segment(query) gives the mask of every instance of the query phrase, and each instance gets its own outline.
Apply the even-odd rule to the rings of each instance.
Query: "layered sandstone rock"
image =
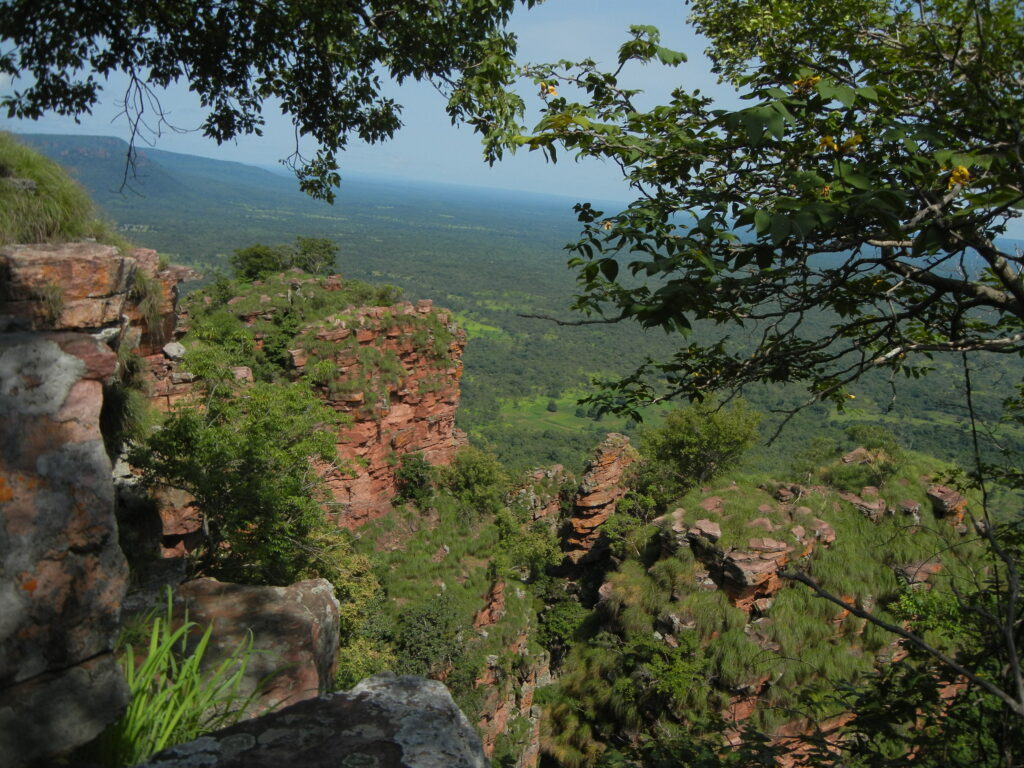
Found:
[[[308,768],[335,768],[339,766],[373,766],[377,768],[485,768],[488,764],[479,738],[442,683],[414,677],[398,677],[385,672],[363,681],[351,690],[309,700],[160,752],[144,765],[153,768],[276,768],[292,765]]]
[[[321,354],[320,359],[332,361],[336,371],[331,381],[320,388],[323,396],[335,410],[352,415],[352,424],[339,431],[337,449],[345,467],[325,470],[324,477],[338,507],[332,515],[339,525],[352,529],[391,510],[390,501],[397,491],[396,471],[404,454],[419,453],[429,464],[448,464],[467,438],[454,424],[460,397],[461,359],[466,337],[444,310],[435,309],[430,301],[425,301],[359,309],[347,318],[334,317],[311,329],[312,343]],[[298,373],[305,371],[310,359],[310,349],[292,349],[292,360]],[[381,367],[376,371],[365,362],[370,357]]]
[[[262,681],[266,681],[249,712],[253,715],[291,705],[330,691],[339,639],[339,606],[332,585],[324,579],[309,580],[285,587],[255,586],[224,583],[211,578],[201,578],[180,585],[175,591],[175,610],[179,618],[185,615],[202,627],[213,626],[210,643],[204,657],[204,665],[214,668],[251,639],[253,646],[239,694],[250,695]]]
[[[567,562],[576,566],[588,559],[601,534],[599,527],[614,513],[618,503],[628,490],[622,481],[624,472],[637,458],[636,452],[630,444],[629,438],[622,434],[610,433],[598,447],[581,480],[572,515],[568,521],[568,530],[563,542],[563,548]]]
[[[330,364],[331,371],[318,388],[321,395],[333,409],[350,416],[351,422],[339,430],[336,445],[340,460],[339,465],[319,467],[334,501],[327,513],[342,527],[354,528],[391,510],[390,501],[397,491],[396,472],[404,455],[419,452],[430,464],[449,464],[457,449],[466,443],[466,435],[454,426],[460,396],[461,360],[466,338],[446,311],[435,308],[428,299],[419,302],[347,309],[307,327],[299,333],[300,344],[289,351],[294,377],[307,373],[312,365]],[[286,276],[287,295],[262,295],[228,300],[228,305],[253,332],[257,349],[265,342],[258,324],[274,320],[274,299],[301,300],[312,284],[330,296],[346,287],[339,274],[320,279],[298,274]],[[146,359],[151,403],[164,412],[193,394],[196,378],[180,368],[181,345],[172,342],[154,350]],[[233,370],[238,381],[252,381],[252,371],[243,367]],[[256,282],[253,286],[273,293],[274,289]],[[180,336],[187,325],[187,318],[174,334]],[[175,539],[173,553],[183,545]],[[171,526],[181,528],[176,517]],[[176,535],[169,528],[164,535]]]
[[[120,326],[137,264],[135,259],[122,255],[116,247],[92,243],[67,243],[63,244],[12,245],[0,247],[0,300],[3,306],[2,313],[21,319],[30,329],[89,330]]]
[[[91,739],[119,715],[127,700],[127,688],[111,653],[127,583],[127,568],[117,540],[111,467],[99,429],[103,382],[113,375],[117,358],[108,346],[86,334],[68,332],[0,334],[0,754],[11,767],[63,752]],[[0,311],[16,314],[27,308],[4,303]],[[82,310],[89,323],[102,316]],[[58,322],[69,322],[70,315],[60,315]]]
[[[506,649],[506,653],[518,661],[509,675],[501,668],[499,656],[488,657],[483,673],[475,682],[476,687],[484,690],[484,699],[476,729],[481,734],[484,753],[489,758],[493,755],[500,736],[508,734],[512,722],[519,718],[527,722],[529,728],[515,764],[516,768],[536,768],[540,754],[540,708],[533,703],[537,688],[551,683],[549,656],[545,653],[530,657],[528,650],[529,633],[522,630]]]

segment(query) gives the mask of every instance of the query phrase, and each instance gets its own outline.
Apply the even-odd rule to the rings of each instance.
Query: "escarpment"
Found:
[[[177,342],[146,358],[151,403],[166,411],[195,392],[196,378],[180,364],[192,338],[188,333],[198,316],[220,312],[234,317],[251,337],[256,363],[246,360],[232,369],[236,379],[252,381],[254,377],[308,378],[327,404],[347,418],[335,435],[339,464],[319,467],[333,500],[325,512],[341,527],[354,528],[389,511],[396,491],[396,470],[405,454],[419,453],[431,464],[447,464],[467,438],[455,425],[465,335],[446,310],[435,308],[430,300],[381,304],[382,297],[367,293],[368,285],[345,282],[339,275],[321,277],[289,273],[238,286],[240,293],[215,306],[208,293],[191,304],[179,323]],[[167,536],[183,535],[171,523]]]

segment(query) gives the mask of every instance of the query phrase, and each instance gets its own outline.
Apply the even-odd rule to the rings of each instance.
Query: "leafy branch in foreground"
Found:
[[[127,81],[119,100],[131,134],[129,164],[133,162],[136,136],[157,138],[164,129],[178,130],[159,101],[161,89],[182,81],[196,94],[205,113],[197,130],[219,143],[263,131],[265,103],[270,99],[291,122],[295,131],[295,151],[283,162],[295,171],[303,191],[330,200],[340,179],[337,158],[353,136],[370,144],[390,139],[401,126],[401,106],[385,94],[384,81],[427,80],[448,97],[448,114],[479,129],[507,124],[521,112],[521,99],[501,88],[512,78],[515,37],[504,30],[517,1],[408,0],[398,3],[299,2],[249,3],[233,1],[199,4],[177,0],[149,3],[114,0],[107,2],[39,3],[25,0],[0,3],[0,75],[9,75],[17,87],[0,102],[10,118],[37,119],[50,112],[76,117],[91,110],[100,100],[101,82],[120,72]],[[521,4],[531,8],[537,0],[521,0]],[[302,155],[311,145],[313,157]]]
[[[678,65],[684,57],[661,47],[656,28],[634,27],[615,70],[608,73],[590,60],[529,67],[529,74],[539,82],[558,84],[561,95],[546,100],[540,123],[531,131],[503,137],[508,146],[543,151],[554,161],[557,148],[616,163],[638,197],[619,213],[606,214],[585,203],[576,206],[583,234],[571,248],[581,290],[574,307],[604,322],[631,321],[687,335],[698,322],[720,327],[710,341],[685,343],[670,359],[652,360],[594,398],[604,409],[635,414],[640,405],[675,397],[699,399],[709,390],[762,382],[802,382],[813,399],[844,404],[848,385],[871,368],[915,377],[931,355],[953,352],[1021,353],[1024,349],[1024,255],[999,239],[1024,206],[1021,73],[1024,69],[1024,27],[1015,2],[852,0],[823,13],[819,4],[795,0],[765,8],[748,0],[694,3],[692,21],[712,41],[708,55],[748,106],[724,110],[696,91],[678,88],[660,105],[646,110],[626,82],[626,63]]]

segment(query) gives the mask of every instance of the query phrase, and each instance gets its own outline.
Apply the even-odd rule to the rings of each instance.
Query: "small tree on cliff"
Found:
[[[170,414],[163,425],[133,452],[132,463],[143,469],[146,481],[178,488],[191,493],[203,518],[204,541],[195,564],[197,572],[246,583],[282,585],[316,574],[335,581],[345,571],[344,560],[350,553],[341,532],[327,523],[321,504],[326,498],[311,459],[327,462],[337,461],[333,435],[328,427],[338,422],[339,417],[303,383],[238,385],[224,362],[213,349],[198,349],[185,358],[189,369],[201,375],[205,396],[200,403],[184,403]]]
[[[683,496],[691,489],[709,481],[734,466],[757,440],[760,415],[741,401],[722,407],[710,402],[696,404],[669,412],[662,426],[641,432],[641,460],[634,469],[633,491],[623,507],[643,517],[664,511],[667,505]]]
[[[89,112],[99,99],[101,80],[120,72],[129,78],[123,101],[133,140],[142,129],[157,134],[169,119],[160,106],[158,89],[184,80],[207,111],[199,130],[219,143],[262,131],[264,104],[269,100],[293,121],[296,149],[285,162],[294,169],[305,192],[329,199],[339,180],[337,158],[352,135],[371,144],[391,138],[401,125],[399,104],[384,94],[384,81],[428,80],[448,96],[448,114],[481,130],[507,122],[521,110],[521,99],[500,89],[512,80],[515,38],[503,29],[517,3],[513,0],[482,3],[471,0],[404,0],[398,3],[298,2],[248,3],[235,0],[201,4],[185,0],[42,3],[31,0],[11,0],[0,5],[0,73],[29,81],[0,100],[9,117],[37,119],[48,112],[74,116]],[[303,157],[297,141],[303,135],[316,147],[314,157]],[[537,0],[520,0],[530,8]]]

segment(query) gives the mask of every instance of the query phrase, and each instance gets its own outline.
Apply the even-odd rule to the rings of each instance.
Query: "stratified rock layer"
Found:
[[[403,455],[419,452],[427,462],[437,465],[449,464],[458,448],[466,443],[466,436],[454,426],[460,397],[461,359],[466,337],[444,310],[435,309],[426,299],[415,305],[404,303],[388,307],[371,307],[358,310],[352,319],[329,321],[313,329],[313,343],[327,352],[337,369],[337,378],[321,392],[332,408],[353,416],[353,423],[340,431],[337,444],[338,454],[351,471],[328,469],[323,476],[338,506],[332,517],[343,527],[354,528],[391,510],[390,501],[397,491],[395,472]],[[361,358],[370,347],[378,357],[390,361],[395,368],[390,377],[380,375],[370,382],[359,382],[366,368]],[[441,349],[432,349],[437,342],[428,328],[434,323],[448,332],[451,340]],[[307,349],[292,350],[292,359],[298,372],[303,372],[310,358]]]
[[[435,308],[428,299],[415,303],[345,309],[302,330],[297,348],[289,350],[294,376],[307,374],[311,365],[329,362],[333,370],[328,380],[320,380],[319,393],[332,408],[351,417],[351,423],[339,429],[336,446],[341,461],[338,466],[319,466],[334,501],[327,513],[340,527],[354,528],[391,510],[390,502],[397,491],[396,472],[404,455],[419,452],[431,465],[448,464],[467,438],[454,424],[460,396],[461,360],[466,337],[445,310]],[[179,368],[180,344],[167,344],[146,357],[152,404],[165,412],[192,394],[195,377]],[[273,319],[275,310],[271,296],[261,296],[257,310],[235,310],[243,323],[252,328]],[[328,296],[344,289],[344,282],[338,274],[318,279],[296,273],[291,285],[297,297],[304,286],[315,280]],[[240,380],[253,380],[249,368],[237,368],[234,375]],[[171,532],[181,521],[174,517],[165,533],[168,537],[186,535]],[[253,330],[256,347],[264,342],[258,330]],[[233,298],[228,306],[246,306]],[[180,554],[177,538],[171,551]]]
[[[332,585],[324,579],[307,580],[287,587],[254,586],[223,583],[211,578],[201,578],[181,585],[175,590],[176,612],[180,618],[186,610],[188,618],[203,627],[213,626],[210,643],[204,656],[204,664],[215,667],[240,647],[247,644],[251,633],[252,647],[240,693],[248,696],[261,680],[269,680],[249,712],[255,714],[313,698],[330,689],[339,638],[339,606]]]
[[[117,716],[127,701],[127,690],[110,653],[118,627],[120,606],[127,584],[127,568],[117,541],[111,468],[99,430],[103,381],[113,375],[116,357],[106,345],[83,333],[55,332],[0,334],[0,751],[6,766],[15,766],[68,750],[91,739]],[[0,304],[0,314],[11,308]]]
[[[573,565],[581,564],[590,554],[601,535],[599,528],[615,511],[618,502],[628,490],[621,481],[624,471],[637,459],[637,454],[630,444],[629,438],[619,433],[610,433],[598,447],[583,476],[576,499],[574,511],[568,522],[568,529],[563,544],[566,560]]]
[[[352,690],[309,700],[161,752],[144,765],[153,768],[280,768],[285,765],[306,768],[368,767],[381,768],[483,768],[488,765],[479,738],[442,683],[415,677],[398,677],[386,672],[364,680]]]

